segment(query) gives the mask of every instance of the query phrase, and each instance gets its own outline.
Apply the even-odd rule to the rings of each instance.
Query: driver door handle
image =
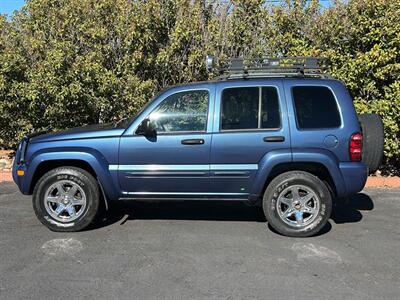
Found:
[[[186,145],[200,145],[204,144],[204,139],[183,139],[185,140],[181,140],[181,144]]]
[[[283,136],[268,136],[263,138],[264,142],[283,142],[285,141],[285,137]]]

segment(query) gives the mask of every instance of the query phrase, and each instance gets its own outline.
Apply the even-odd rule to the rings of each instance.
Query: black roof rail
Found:
[[[215,71],[220,75],[220,79],[256,78],[275,77],[303,77],[326,78],[333,78],[328,74],[324,73],[327,67],[327,63],[325,58],[311,57],[283,57],[273,58],[267,57],[245,58],[235,58],[220,60],[218,62],[218,67],[214,67],[214,58],[210,56],[207,56],[206,64],[208,71]]]

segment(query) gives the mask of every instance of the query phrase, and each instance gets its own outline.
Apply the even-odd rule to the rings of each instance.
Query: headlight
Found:
[[[25,155],[27,147],[28,141],[28,137],[24,137],[20,143],[19,147],[18,147],[16,160],[18,164],[20,164],[24,163],[25,159]]]

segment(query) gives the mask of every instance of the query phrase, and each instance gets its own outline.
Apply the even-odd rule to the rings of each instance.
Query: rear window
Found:
[[[339,112],[336,101],[332,92],[329,88],[320,86],[297,86],[292,89],[298,129],[335,128],[341,126],[341,121]]]
[[[223,91],[221,101],[221,130],[272,129],[280,128],[281,122],[280,117],[279,100],[277,91],[275,87],[241,87],[239,88],[228,88]]]

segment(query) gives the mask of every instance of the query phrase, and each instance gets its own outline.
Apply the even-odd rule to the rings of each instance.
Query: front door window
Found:
[[[176,93],[169,96],[161,102],[159,106],[149,115],[150,119],[155,123],[156,127],[157,133],[193,132],[205,132],[207,124],[207,117],[209,94],[207,90],[196,90],[194,91],[188,91]]]

